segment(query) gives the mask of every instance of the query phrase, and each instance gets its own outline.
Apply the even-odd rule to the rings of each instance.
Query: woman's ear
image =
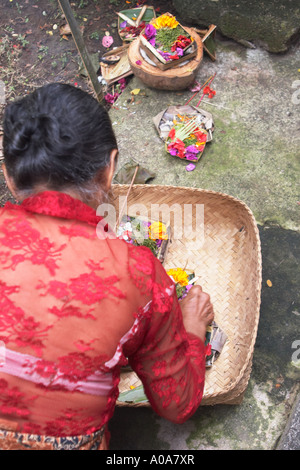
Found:
[[[2,168],[5,179],[7,185],[9,190],[15,199],[17,200],[17,192],[15,184],[12,178],[8,174],[5,164],[3,162],[2,167]]]

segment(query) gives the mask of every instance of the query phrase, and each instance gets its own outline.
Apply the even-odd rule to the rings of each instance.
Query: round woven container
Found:
[[[259,234],[255,219],[249,208],[241,201],[228,195],[207,190],[182,187],[151,185],[133,185],[129,195],[127,207],[130,215],[130,206],[135,203],[143,204],[151,214],[152,204],[166,204],[165,208],[171,208],[170,214],[171,240],[165,262],[165,268],[183,267],[194,271],[198,279],[196,283],[202,286],[203,290],[210,294],[215,313],[215,321],[226,334],[228,339],[220,355],[211,368],[206,370],[205,388],[202,404],[209,405],[225,403],[230,404],[240,403],[248,383],[251,371],[253,352],[256,338],[259,319],[261,288],[261,252]],[[127,391],[142,384],[134,372],[123,370],[119,387],[120,392]],[[195,237],[183,227],[182,234],[178,233],[178,219],[173,214],[181,215],[190,211]],[[126,196],[129,185],[114,185],[113,189],[116,203],[119,196]],[[137,404],[117,402],[119,406],[149,406],[148,402]]]
[[[187,88],[195,81],[197,72],[203,58],[203,45],[200,37],[193,29],[185,28],[193,37],[197,44],[197,55],[193,58],[183,65],[166,70],[162,70],[158,67],[147,62],[142,55],[141,50],[140,38],[138,38],[131,43],[128,52],[128,57],[131,69],[134,75],[138,77],[141,81],[151,88],[173,91],[182,90]]]

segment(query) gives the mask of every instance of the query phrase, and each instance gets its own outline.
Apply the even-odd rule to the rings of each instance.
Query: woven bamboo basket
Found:
[[[128,198],[128,208],[135,203],[143,204],[150,213],[152,204],[166,205],[174,209],[171,213],[170,222],[172,233],[164,268],[183,267],[193,270],[198,278],[197,284],[201,285],[204,291],[210,294],[215,313],[215,321],[226,334],[228,338],[219,357],[210,368],[206,369],[205,386],[202,405],[227,404],[237,404],[241,402],[249,381],[259,319],[261,288],[261,254],[259,233],[254,216],[245,204],[232,196],[207,190],[182,187],[151,185],[133,185]],[[185,204],[193,208],[192,220],[193,226],[197,225],[197,235],[193,239],[190,233],[174,237],[175,221],[175,208],[183,214]],[[119,387],[120,393],[142,384],[134,372],[125,370],[121,375]],[[119,196],[126,196],[129,185],[114,185],[115,203]],[[116,401],[118,406],[149,406],[149,402],[137,403]],[[203,207],[204,222],[197,216],[196,207]]]

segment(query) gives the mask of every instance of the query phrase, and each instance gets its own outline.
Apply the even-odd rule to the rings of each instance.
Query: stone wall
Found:
[[[211,24],[216,24],[219,31],[225,36],[233,39],[249,47],[261,46],[267,50],[274,53],[287,51],[291,43],[300,36],[300,5],[299,0],[182,0],[173,0],[173,5],[181,19],[187,25],[203,26]]]

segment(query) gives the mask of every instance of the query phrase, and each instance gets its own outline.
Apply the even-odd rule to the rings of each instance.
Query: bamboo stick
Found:
[[[68,0],[58,0],[60,6],[62,10],[70,29],[75,43],[78,51],[81,57],[83,63],[86,69],[87,73],[92,85],[93,89],[98,101],[101,102],[105,99],[102,92],[102,88],[98,80],[98,78],[93,66],[88,52],[85,45],[81,32],[74,16]]]

